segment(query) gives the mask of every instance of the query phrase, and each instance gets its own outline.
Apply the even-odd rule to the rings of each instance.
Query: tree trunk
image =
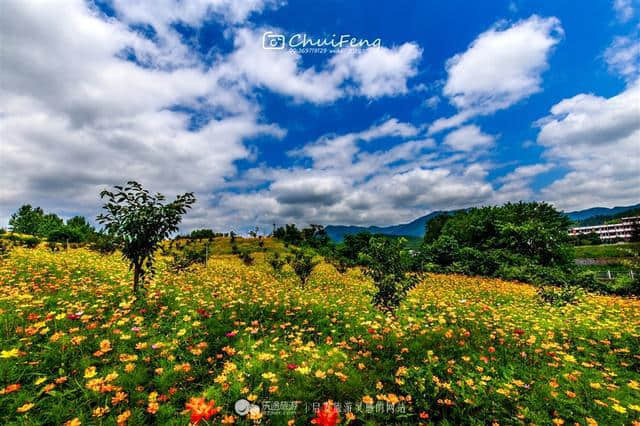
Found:
[[[134,277],[133,290],[134,294],[138,294],[140,276],[141,274],[141,266],[136,263],[134,266]]]

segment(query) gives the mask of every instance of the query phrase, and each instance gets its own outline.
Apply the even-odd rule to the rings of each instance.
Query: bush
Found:
[[[582,288],[575,286],[558,287],[546,286],[538,289],[537,293],[541,299],[545,302],[555,306],[563,306],[569,304],[575,304],[581,301],[585,294]]]
[[[405,297],[407,292],[417,284],[418,280],[416,276],[408,274],[412,265],[412,258],[404,247],[406,242],[403,238],[395,239],[386,238],[381,236],[375,236],[370,239],[369,246],[361,257],[361,259],[367,267],[366,272],[373,280],[377,290],[373,297],[374,304],[386,310],[390,310],[396,307]]]
[[[175,254],[172,261],[169,266],[172,270],[176,271],[180,271],[184,270],[190,266],[197,263],[204,264],[206,261],[206,249],[189,246],[185,246],[185,247],[182,251]]]
[[[12,247],[10,242],[7,241],[3,239],[0,239],[0,258],[3,258],[7,256],[10,252]]]
[[[62,243],[79,243],[84,241],[84,236],[76,229],[67,226],[63,226],[50,232],[47,237],[48,241],[55,243],[55,242]]]
[[[111,254],[115,252],[118,247],[117,243],[115,239],[105,234],[97,234],[91,238],[92,240],[89,246],[89,249],[104,254]]]
[[[313,254],[301,249],[299,249],[294,252],[294,256],[289,258],[290,259],[290,263],[297,276],[299,277],[302,285],[304,286],[313,269],[317,263],[313,261]]]
[[[29,237],[22,240],[25,247],[26,246],[28,248],[33,248],[37,247],[40,242],[40,239],[36,237]]]
[[[248,250],[243,250],[238,253],[238,255],[245,265],[249,266],[253,264],[254,263],[254,259],[253,258]]]
[[[274,252],[267,260],[275,272],[280,273],[286,261],[282,258],[278,252]]]

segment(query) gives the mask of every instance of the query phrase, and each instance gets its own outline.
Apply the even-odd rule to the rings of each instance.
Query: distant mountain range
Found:
[[[452,214],[456,211],[437,211],[418,218],[411,222],[404,224],[393,225],[385,227],[373,226],[357,226],[335,225],[329,225],[325,227],[326,232],[333,241],[341,242],[346,235],[356,234],[360,232],[369,232],[373,234],[381,234],[393,236],[403,236],[417,238],[422,238],[425,231],[425,225],[432,219],[443,214]],[[631,210],[635,210],[640,208],[640,204],[629,206],[624,206],[611,208],[597,207],[565,213],[569,218],[576,222],[581,222],[591,218],[602,217],[603,221],[610,216],[622,213]]]

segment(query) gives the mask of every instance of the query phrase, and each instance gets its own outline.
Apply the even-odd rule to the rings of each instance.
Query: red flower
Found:
[[[287,368],[290,370],[294,370],[298,368],[298,365],[297,364],[289,363],[291,364],[287,364]]]
[[[492,346],[491,345],[488,349],[488,350],[490,353],[494,353],[495,352],[495,348]]]
[[[370,334],[375,334],[376,332],[376,330],[372,328],[369,328],[368,331]]]
[[[514,333],[518,335],[522,335],[525,334],[525,330],[518,328],[517,327],[514,331]]]
[[[216,414],[221,411],[221,407],[215,407],[215,402],[216,401],[212,400],[208,402],[204,398],[200,397],[192,397],[189,402],[185,404],[186,411],[191,413],[190,418],[190,422],[197,425],[203,418],[207,421]]]
[[[233,337],[237,335],[238,333],[238,332],[234,330],[234,331],[226,333],[226,337]]]
[[[338,411],[335,407],[332,400],[324,403],[321,409],[317,411],[316,416],[310,423],[323,426],[334,426],[340,422]]]

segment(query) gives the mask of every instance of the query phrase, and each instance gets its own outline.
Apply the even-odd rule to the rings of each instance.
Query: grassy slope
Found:
[[[606,258],[629,257],[639,256],[640,250],[640,243],[622,243],[618,244],[609,244],[586,246],[579,246],[575,247],[575,252],[576,258]]]

